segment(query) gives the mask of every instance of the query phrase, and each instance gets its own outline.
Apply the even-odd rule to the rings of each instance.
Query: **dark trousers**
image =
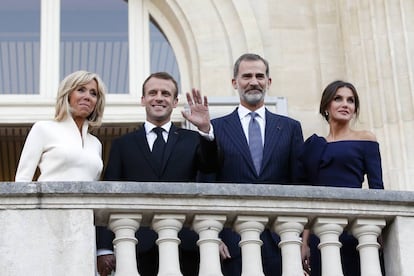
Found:
[[[242,263],[241,256],[239,256],[234,258],[226,260],[222,262],[222,271],[224,276],[240,276],[242,272]],[[278,276],[282,275],[281,263],[281,259],[279,258],[262,258],[263,270],[264,274],[267,276]]]
[[[158,274],[159,266],[159,259],[158,246],[155,242],[158,236],[153,230],[147,227],[141,227],[137,233],[137,239],[142,242],[137,245],[137,260],[138,270],[141,276],[155,276]],[[178,234],[178,236],[181,241],[179,248],[179,252],[180,268],[183,276],[197,276],[199,271],[199,264],[200,260],[199,249],[196,243],[198,239],[198,234],[191,230],[187,227],[183,227]]]
[[[269,231],[269,229],[265,229],[262,233],[260,237],[263,242],[261,249],[262,258],[263,272],[266,276],[282,276],[282,265],[281,252],[278,246],[280,239],[278,235]],[[232,257],[231,259],[228,259],[222,262],[222,271],[224,276],[240,276],[242,271],[242,265],[241,250],[238,245],[238,243],[240,240],[240,236],[229,228],[224,228],[220,235],[223,241],[229,248],[230,253]]]
[[[155,276],[158,274],[159,266],[159,261],[158,247],[154,246],[151,250],[141,253],[137,252],[138,269],[140,276]],[[180,268],[183,276],[197,276],[199,271],[199,261],[200,263],[199,255],[199,251],[187,250],[180,248],[179,252],[180,264]]]

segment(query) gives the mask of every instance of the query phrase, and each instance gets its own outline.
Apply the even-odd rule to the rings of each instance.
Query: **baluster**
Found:
[[[226,216],[214,215],[196,215],[193,222],[193,226],[194,230],[198,233],[199,239],[197,243],[200,249],[200,267],[199,276],[222,276],[220,259],[219,250],[220,239],[218,238],[219,232],[223,229],[223,225],[226,220]]]
[[[282,263],[283,275],[288,276],[303,276],[303,272],[301,254],[301,240],[300,235],[303,231],[304,227],[308,220],[306,217],[289,217],[277,217],[273,225],[274,231],[280,236],[281,240],[278,246],[281,248],[282,258]]]
[[[242,259],[242,276],[255,276],[264,275],[263,271],[261,253],[261,247],[263,243],[260,238],[260,235],[268,221],[268,217],[256,216],[238,216],[236,220],[234,228],[240,234],[241,238],[239,245],[241,247]]]
[[[361,273],[362,276],[375,276],[382,275],[381,270],[378,250],[380,246],[377,241],[378,237],[381,233],[382,228],[387,224],[384,219],[361,219],[356,219],[352,226],[351,230],[353,235],[358,239],[358,244],[357,249],[359,252],[360,257]]]
[[[138,241],[135,237],[135,233],[139,227],[142,217],[140,214],[111,214],[109,220],[109,227],[115,234],[115,238],[113,242],[115,250],[116,262],[116,276],[140,276],[137,270],[136,253],[136,245]]]
[[[182,276],[180,269],[179,256],[178,245],[180,244],[180,240],[178,237],[178,233],[182,227],[183,223],[185,219],[185,215],[164,214],[162,215],[155,215],[152,221],[152,227],[158,234],[158,238],[156,242],[158,246],[159,252],[159,269],[158,276]]]
[[[318,246],[321,252],[322,270],[322,276],[343,276],[342,266],[341,263],[340,248],[342,245],[339,241],[339,237],[343,231],[343,227],[347,225],[348,220],[344,218],[317,218],[313,227],[314,233],[318,236],[320,240],[320,244]]]

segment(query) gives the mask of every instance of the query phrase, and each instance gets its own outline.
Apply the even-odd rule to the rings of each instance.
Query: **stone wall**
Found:
[[[273,81],[269,96],[282,96],[287,98],[289,115],[302,122],[305,138],[314,133],[327,135],[327,125],[318,114],[320,96],[324,87],[333,80],[340,79],[352,82],[359,92],[361,103],[361,116],[355,123],[355,128],[371,130],[375,133],[380,144],[383,161],[384,180],[386,189],[413,190],[414,186],[408,182],[414,175],[414,147],[409,138],[413,136],[414,128],[413,88],[414,84],[413,68],[414,64],[414,1],[322,0],[269,0],[257,1],[253,0],[201,1],[182,0],[178,1],[151,1],[148,5],[150,14],[163,13],[163,18],[155,18],[161,26],[172,25],[173,29],[165,35],[181,47],[176,47],[177,60],[185,60],[185,66],[180,66],[182,75],[192,76],[183,85],[184,92],[195,86],[209,96],[234,96],[236,92],[231,88],[232,64],[238,56],[246,52],[256,52],[270,61],[270,70]]]

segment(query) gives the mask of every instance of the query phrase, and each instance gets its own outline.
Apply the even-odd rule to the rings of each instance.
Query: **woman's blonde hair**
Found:
[[[97,84],[97,102],[94,110],[88,117],[89,124],[92,128],[101,126],[105,103],[106,87],[102,80],[96,73],[80,70],[81,71],[76,71],[66,76],[61,82],[59,86],[58,91],[55,109],[55,121],[61,121],[65,119],[69,116],[71,116],[70,110],[69,99],[70,94],[78,88],[78,87],[86,84],[93,80],[95,80]]]

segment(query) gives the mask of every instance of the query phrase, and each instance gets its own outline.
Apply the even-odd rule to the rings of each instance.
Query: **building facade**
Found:
[[[414,128],[414,18],[414,2],[409,0],[294,0],[204,0],[200,1],[184,0],[59,0],[20,1],[4,0],[0,9],[0,91],[0,141],[1,181],[11,180],[27,130],[34,121],[53,118],[54,99],[59,81],[72,70],[83,69],[95,71],[102,76],[109,89],[103,127],[98,136],[109,144],[112,138],[136,127],[145,120],[145,111],[140,105],[141,83],[149,73],[156,70],[170,71],[180,82],[180,105],[174,112],[173,121],[185,123],[179,112],[185,107],[183,93],[196,86],[216,104],[211,111],[217,115],[230,107],[225,100],[237,96],[231,85],[232,67],[236,58],[247,51],[263,55],[270,63],[270,72],[273,82],[268,95],[269,99],[282,97],[287,104],[286,114],[302,122],[305,138],[314,133],[326,135],[327,125],[318,113],[320,96],[324,87],[333,80],[342,79],[353,83],[359,92],[361,104],[360,118],[355,122],[355,128],[373,130],[380,144],[385,188],[396,190],[414,190],[414,186],[410,181],[414,176],[414,146],[410,141]],[[24,22],[21,26],[10,22]]]

